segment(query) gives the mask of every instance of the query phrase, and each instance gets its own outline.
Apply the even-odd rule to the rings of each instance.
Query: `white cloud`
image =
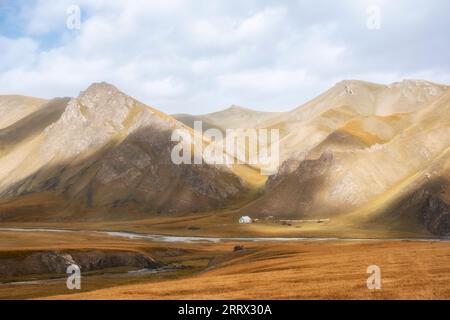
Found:
[[[183,83],[180,83],[171,77],[166,78],[153,81],[143,82],[143,88],[147,93],[149,95],[153,95],[163,97],[172,96],[176,96],[181,94],[185,92],[185,88]]]
[[[38,48],[38,44],[30,38],[25,38],[11,39],[1,36],[0,37],[0,50],[1,54],[0,65],[0,71],[10,68],[17,67],[17,62],[19,61],[25,65],[33,63],[35,59],[37,52]]]
[[[57,28],[64,28],[66,19],[66,10],[69,4],[69,3],[63,0],[38,0],[34,6],[29,7],[27,6],[23,7],[21,18],[26,22],[26,31],[28,34],[35,35],[47,33]]]
[[[248,42],[253,43],[267,37],[281,27],[286,15],[286,9],[282,7],[266,7],[259,11],[246,17],[239,19],[232,17],[207,17],[193,22],[190,27],[191,39],[194,43],[213,47],[218,46],[225,46],[238,45],[244,42]]]
[[[228,89],[242,90],[249,91],[261,94],[268,94],[280,93],[297,88],[309,80],[306,73],[303,69],[295,70],[269,69],[262,69],[260,70],[254,70],[230,73],[219,76],[218,82],[221,87]]]
[[[298,105],[344,78],[358,78],[364,80],[386,82],[396,81],[406,77],[424,78],[449,83],[450,65],[446,53],[450,49],[447,32],[450,23],[445,13],[450,6],[446,1],[424,7],[420,1],[366,1],[382,6],[383,24],[380,31],[369,31],[366,27],[366,2],[317,0],[314,5],[304,2],[283,2],[268,0],[238,2],[173,0],[159,1],[133,0],[38,0],[31,4],[22,4],[20,18],[24,27],[20,36],[0,32],[0,93],[17,93],[49,97],[67,95],[76,95],[94,81],[108,81],[130,94],[169,113],[182,112],[209,112],[233,103],[267,110],[288,109]],[[66,29],[67,7],[72,4],[80,5],[82,13],[81,31]]]

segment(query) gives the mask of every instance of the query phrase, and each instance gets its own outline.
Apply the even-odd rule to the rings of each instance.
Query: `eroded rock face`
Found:
[[[134,252],[96,251],[70,252],[48,251],[34,252],[18,257],[0,257],[0,277],[4,278],[9,277],[28,275],[58,275],[65,274],[68,266],[74,264],[78,265],[83,273],[84,272],[119,267],[132,267],[138,269],[152,269],[162,267],[163,264],[140,253]]]
[[[450,205],[437,196],[431,194],[427,199],[421,211],[421,220],[431,233],[441,236],[448,235],[450,232]]]

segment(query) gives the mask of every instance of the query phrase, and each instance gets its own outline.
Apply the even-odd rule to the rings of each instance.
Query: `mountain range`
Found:
[[[410,80],[384,85],[346,79],[307,103],[287,112],[262,112],[236,106],[217,112],[204,115],[181,114],[170,116],[129,96],[107,83],[94,83],[75,98],[57,98],[50,100],[19,96],[0,96],[0,221],[11,221],[111,219],[116,218],[125,219],[156,214],[189,213],[222,210],[231,210],[261,218],[272,216],[287,219],[332,219],[344,227],[356,225],[368,228],[373,226],[445,235],[450,231],[450,87],[426,81]],[[225,133],[226,129],[279,129],[280,162],[277,173],[267,178],[260,175],[258,168],[249,164],[224,165],[194,164],[174,165],[170,158],[172,148],[171,133],[176,129],[185,129],[193,136],[193,122],[203,121],[203,129],[216,128]]]

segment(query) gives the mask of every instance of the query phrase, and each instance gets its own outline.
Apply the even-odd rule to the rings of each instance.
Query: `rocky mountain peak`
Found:
[[[117,129],[121,129],[123,123],[133,108],[138,102],[134,99],[120,91],[114,86],[105,82],[91,84],[86,90],[81,92],[77,99],[73,103],[73,107],[77,110],[72,110],[72,114],[76,113],[87,121],[93,124],[108,124]]]
[[[120,93],[120,90],[118,89],[113,85],[109,83],[102,81],[104,82],[96,82],[91,84],[86,90],[82,91],[81,95],[86,94],[84,95],[106,94],[110,94],[108,95]]]
[[[223,111],[236,112],[249,111],[247,110],[250,110],[245,108],[232,104],[234,105],[232,105]]]

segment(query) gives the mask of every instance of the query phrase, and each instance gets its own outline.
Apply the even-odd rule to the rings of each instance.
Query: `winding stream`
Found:
[[[175,243],[179,242],[184,243],[189,243],[204,242],[215,243],[228,241],[233,242],[239,241],[246,242],[275,242],[298,241],[412,241],[435,242],[450,242],[450,238],[350,238],[328,237],[204,237],[182,236],[172,236],[153,234],[147,234],[119,231],[102,231],[80,230],[50,229],[44,228],[0,228],[0,231],[17,232],[47,232],[70,233],[85,233],[87,232],[106,235],[114,237],[133,239],[140,239],[157,242],[166,242]]]

